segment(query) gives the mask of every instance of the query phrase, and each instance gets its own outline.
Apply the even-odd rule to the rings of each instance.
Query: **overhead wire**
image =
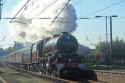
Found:
[[[14,21],[11,23],[15,22],[23,24],[28,24],[23,22],[18,21]]]
[[[68,22],[62,20],[58,20],[53,22],[58,22],[67,23],[68,25]],[[68,4],[66,7],[69,14],[70,15],[71,15],[71,11],[69,9]],[[65,19],[67,19],[66,17]]]
[[[44,9],[36,15],[34,16],[33,17],[33,18],[38,16],[46,10],[51,6],[59,0],[55,0],[54,2],[49,5]]]
[[[71,0],[68,0],[67,2],[62,9],[57,15],[57,17],[56,15],[52,22],[53,23],[58,17],[64,9],[69,3]]]
[[[6,37],[6,35],[2,36],[4,37],[1,37],[0,41],[0,45],[5,41]]]
[[[55,18],[47,17],[41,17],[37,18],[25,18],[28,19],[53,19]],[[96,18],[92,18],[82,17],[77,17],[77,19],[94,19]],[[10,17],[4,17],[1,19],[13,19]],[[22,18],[13,18],[16,19],[24,19]],[[65,18],[68,19],[74,19],[72,18],[68,18],[64,17]],[[64,18],[63,17],[58,17],[60,18]],[[124,16],[123,18],[125,18]]]
[[[10,21],[9,23],[11,23],[13,20],[21,11],[27,4],[30,0],[27,0],[27,1],[21,8],[14,16]]]
[[[122,0],[118,2],[108,6],[98,10],[90,13],[84,16],[84,17],[92,15],[99,12],[112,7],[119,4],[124,2],[125,0]],[[89,39],[86,33],[86,38],[90,45],[92,45],[96,46],[96,44],[92,44],[92,43]],[[100,41],[101,43],[101,38]]]
[[[95,14],[104,10],[112,7],[121,3],[125,2],[125,0],[122,0],[113,4],[103,8],[93,12],[86,14],[85,17],[88,16]]]
[[[48,9],[50,6],[52,6],[54,3],[56,3],[58,0],[55,0],[54,2],[49,5],[39,13],[32,18],[29,19],[51,19],[51,18],[33,18],[36,17],[45,11],[46,9]],[[85,1],[85,0],[80,0],[80,1],[78,1],[76,4],[80,3],[81,2]],[[68,23],[68,22],[59,21],[59,22]],[[15,22],[23,23],[18,21],[14,21]],[[84,18],[77,18],[77,19],[84,19]],[[65,9],[65,6],[67,6],[67,5],[69,2],[64,6]],[[23,24],[25,24],[24,22]],[[4,18],[7,19],[7,18]],[[57,21],[54,21],[57,22]],[[69,0],[70,1],[70,0]],[[27,7],[27,6],[26,6]],[[9,18],[8,19],[9,19]],[[86,18],[85,18],[86,19]]]
[[[20,7],[22,8],[15,14],[13,18],[1,18],[4,19],[11,19],[10,23],[12,23],[13,19],[17,19],[15,18],[26,5],[30,0],[26,0],[28,1],[22,6],[24,7]],[[3,41],[4,41],[7,36],[6,35],[0,40]],[[4,0],[3,4],[4,3],[5,4],[7,0]],[[12,44],[7,44],[10,45]],[[2,46],[4,46],[3,44]]]
[[[99,10],[86,15],[84,17],[89,15],[92,14],[96,13],[100,11],[104,11],[103,10],[111,7],[118,4],[123,2],[124,1],[125,1],[125,0],[124,0],[120,1],[114,4]],[[42,13],[43,12],[51,6],[56,2],[57,2],[57,0],[55,1],[51,4],[48,6],[43,10],[35,16],[35,17]],[[52,24],[55,20],[63,10],[68,4],[70,0],[65,4],[65,5],[61,11],[59,13],[54,19],[52,22]],[[75,3],[77,4],[81,2],[86,0],[81,0],[77,2]],[[82,18],[76,18],[79,19],[90,19],[90,18],[86,18],[80,17]],[[13,19],[9,22],[13,22],[12,21],[18,13],[12,18]],[[30,1],[31,0],[28,0],[26,4]],[[43,18],[37,18],[38,19],[45,19]],[[36,19],[36,18],[32,18],[32,19]],[[21,8],[22,9],[24,6]],[[20,12],[20,11],[19,10],[19,12]],[[48,19],[48,18],[47,17],[47,19]],[[91,18],[91,19],[92,19],[93,18]]]
[[[24,7],[24,11],[23,9],[22,13],[26,10],[28,6],[32,4],[34,0],[32,2],[28,4],[28,2]],[[18,23],[27,24],[23,22],[16,20],[18,21],[12,21],[11,23],[17,22]],[[24,19],[22,18],[12,18],[15,19]],[[9,18],[4,18],[7,19],[11,19]],[[29,19],[31,18],[26,18]]]
[[[22,11],[22,14],[27,9],[28,6],[32,4],[34,0],[30,3],[29,4],[28,3],[24,6],[25,7],[24,10]],[[28,4],[28,5],[27,4]]]
[[[32,18],[29,18],[29,19],[51,19],[51,18],[33,18],[36,17],[47,9],[59,0],[56,0],[52,3],[49,5],[43,10]],[[17,14],[19,14],[20,11],[25,7],[28,7],[26,6],[30,0],[29,0],[24,4],[23,7],[17,12],[16,15],[11,19],[10,23],[12,23],[12,20],[13,22],[19,22],[19,23],[27,24],[23,22],[19,22],[19,21],[13,21],[13,19],[17,19],[17,18],[15,18],[17,16]],[[59,14],[54,18],[54,20],[52,21],[52,24],[54,21],[57,22],[57,21],[55,21],[56,18],[59,16],[60,13],[63,11],[63,9],[68,5],[68,3],[70,2],[70,0],[67,1],[67,3],[65,5],[62,10],[60,11]],[[10,18],[3,18],[3,19],[10,19]],[[84,19],[84,18],[77,18],[77,19]],[[80,2],[85,0],[77,1]],[[59,21],[59,22],[62,22],[62,21]],[[67,22],[64,22],[64,23],[67,23]],[[21,19],[20,17],[19,19]],[[85,19],[87,19],[85,18]]]
[[[74,3],[73,4],[73,5],[80,4],[86,0],[80,0]]]
[[[95,13],[97,13],[104,10],[116,5],[121,3],[125,1],[125,0],[121,0],[123,1],[120,1],[111,5],[101,9],[88,14],[84,16],[84,18],[83,17],[79,18],[76,19],[91,19],[93,18],[85,18],[85,17]],[[50,7],[51,6],[56,2],[57,2],[57,0],[55,1],[51,4],[48,6],[43,10],[35,16],[34,17],[38,16],[40,14]],[[70,0],[69,0],[62,10],[61,9],[60,13],[54,18],[53,23],[54,21],[59,15],[61,13],[65,7],[66,5],[67,7],[67,3],[68,4]],[[86,0],[81,0],[75,3],[76,4],[77,4]],[[40,19],[39,17],[38,19]],[[42,17],[41,19],[43,19]],[[33,18],[32,17],[32,19],[33,19]]]
[[[125,0],[121,0],[123,1],[120,1],[111,5],[99,10],[95,11],[84,16],[84,17],[87,16],[91,15],[92,14],[97,13],[111,7],[120,3],[124,2]],[[27,1],[17,14],[12,18],[10,22],[12,22],[12,21],[16,16],[26,5],[30,0],[27,0]],[[57,2],[57,0],[55,1],[43,10],[35,16],[35,17],[39,15],[39,14],[43,12],[56,2]],[[63,10],[65,7],[66,5],[67,7],[67,3],[68,4],[70,0],[69,0],[62,10],[60,12],[55,18],[53,21],[54,23],[54,21]],[[76,4],[77,4],[86,0],[81,0],[75,3]],[[4,0],[4,4],[6,1],[8,0]],[[78,18],[81,19],[83,18]]]
[[[31,19],[51,19],[49,18],[34,18],[36,17],[40,14],[42,13],[51,6],[59,0],[56,0],[48,6],[43,10],[32,18],[28,18]],[[19,13],[25,6],[26,8],[32,3],[28,4],[28,6],[26,6],[27,4],[30,0],[28,0],[20,10]],[[14,22],[18,22],[23,24],[27,24],[26,23],[18,21],[12,21]],[[18,13],[12,18],[12,20],[15,19],[15,18]],[[6,19],[11,19],[9,18],[3,18]],[[13,22],[11,21],[10,21],[11,23]],[[21,19],[20,17],[19,19]],[[23,18],[22,17],[22,19],[23,19]]]
[[[1,41],[4,41],[6,37],[6,35],[2,37],[4,38],[1,39]]]
[[[25,18],[25,19],[39,19],[40,20],[40,19],[44,19],[44,20],[50,20],[50,19],[54,19],[54,18],[42,17],[42,18]],[[21,23],[21,24],[28,24],[26,22],[22,22],[17,20],[17,21],[13,21],[11,23],[14,23],[14,22]],[[82,19],[93,19],[93,18],[84,18],[84,17],[76,18],[78,21],[80,19],[82,20]],[[59,20],[53,22],[69,23],[65,21]],[[2,18],[2,19],[8,20],[8,19],[12,19],[12,18],[9,18],[7,17],[7,18]],[[23,18],[13,18],[13,19],[23,19]],[[63,18],[63,19],[73,19],[73,18]],[[62,17],[60,17],[61,19]],[[59,17],[58,18],[59,18]]]
[[[87,40],[92,47],[93,45],[96,46],[96,44],[93,44],[88,37],[86,33],[85,35]]]

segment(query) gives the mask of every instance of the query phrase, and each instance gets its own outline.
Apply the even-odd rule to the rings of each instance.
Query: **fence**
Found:
[[[117,56],[113,57],[107,56],[109,57],[105,56],[100,56],[96,57],[93,55],[91,56],[86,56],[85,59],[85,64],[86,64],[88,68],[101,69],[108,69],[106,68],[115,69],[125,69],[125,56],[120,56],[122,57]]]

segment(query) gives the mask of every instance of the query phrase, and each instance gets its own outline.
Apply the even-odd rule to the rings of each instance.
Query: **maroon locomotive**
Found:
[[[77,39],[73,36],[66,32],[65,31],[62,35],[58,35],[41,40],[38,42],[23,48],[19,50],[8,55],[6,58],[8,62],[17,67],[29,70],[34,71],[40,72],[42,74],[55,76],[64,78],[68,79],[72,78],[73,79],[79,79],[81,78],[93,80],[97,80],[97,77],[93,70],[86,70],[85,67],[84,61],[84,57],[78,56],[77,52],[78,48],[78,43]]]

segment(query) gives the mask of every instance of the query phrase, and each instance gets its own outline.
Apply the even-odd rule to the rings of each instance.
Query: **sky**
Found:
[[[112,25],[113,39],[114,41],[116,37],[120,37],[118,38],[125,40],[125,10],[124,12],[125,6],[125,0],[71,0],[70,2],[73,6],[75,9],[78,20],[77,18],[77,27],[73,34],[78,40],[78,42],[79,42],[85,46],[92,48],[94,48],[97,43],[101,42],[106,40],[106,21],[105,17],[97,18],[94,17],[97,16],[109,16],[116,15],[119,17],[113,17],[112,20]],[[10,38],[8,38],[9,36],[8,32],[9,26],[8,26],[10,19],[9,20],[5,19],[1,19],[0,22],[0,47],[7,47],[12,44],[12,42]],[[10,13],[12,12],[14,8],[21,0],[2,0],[5,1],[2,10],[2,18],[6,17],[10,17]],[[110,22],[108,17],[108,40],[109,42],[110,34],[110,26],[109,24]],[[78,19],[82,17],[85,18],[90,18],[88,19]],[[2,38],[6,37],[5,38],[5,39]]]

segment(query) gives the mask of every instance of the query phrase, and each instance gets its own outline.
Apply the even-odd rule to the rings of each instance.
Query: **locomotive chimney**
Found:
[[[60,36],[59,34],[55,34],[54,36],[53,34],[53,38]]]
[[[68,32],[62,32],[63,35],[68,34]]]

